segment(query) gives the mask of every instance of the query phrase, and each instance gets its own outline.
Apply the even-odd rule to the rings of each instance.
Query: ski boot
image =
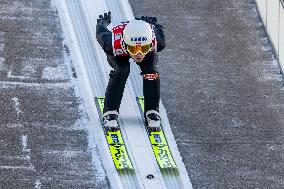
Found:
[[[146,125],[150,132],[151,131],[160,131],[161,127],[160,116],[158,111],[154,110],[148,110],[145,115],[146,117]]]
[[[103,126],[108,132],[108,130],[115,131],[119,129],[118,120],[118,111],[114,110],[112,111],[108,111],[103,114]]]

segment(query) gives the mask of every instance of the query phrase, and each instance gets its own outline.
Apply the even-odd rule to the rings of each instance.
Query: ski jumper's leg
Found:
[[[145,59],[141,62],[137,65],[139,65],[142,72],[141,74],[143,77],[143,85],[144,105],[144,114],[149,110],[155,110],[159,112],[160,91],[160,81],[159,74],[157,70],[157,67],[158,57],[157,53],[151,53],[147,55],[146,55]]]
[[[106,113],[104,112],[115,110],[119,111],[119,109],[123,94],[126,82],[129,75],[130,70],[129,57],[114,57],[108,56],[107,59],[110,65],[113,69],[112,71],[111,69],[109,76],[110,76],[107,88],[106,88],[104,108],[103,112]]]

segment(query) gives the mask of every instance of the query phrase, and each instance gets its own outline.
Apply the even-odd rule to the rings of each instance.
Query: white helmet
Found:
[[[140,20],[132,20],[134,21],[130,21],[126,26],[123,32],[123,38],[126,45],[132,46],[141,45],[141,46],[148,45],[152,44],[153,36],[153,31],[151,27],[147,22]]]

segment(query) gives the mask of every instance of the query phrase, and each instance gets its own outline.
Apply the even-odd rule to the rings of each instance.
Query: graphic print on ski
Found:
[[[161,169],[170,168],[177,168],[175,161],[174,161],[172,156],[163,131],[162,126],[161,129],[158,131],[151,131],[146,127],[148,135],[154,154],[159,166]],[[145,124],[144,113],[144,97],[138,97],[136,98],[139,108],[140,108],[140,112]]]
[[[132,163],[127,152],[125,144],[123,139],[122,136],[120,128],[118,130],[114,131],[104,129],[105,136],[107,141],[112,158],[114,163],[117,170],[129,169],[133,169]],[[101,122],[102,124],[102,116],[103,112],[104,104],[105,97],[95,97],[95,103],[98,110],[100,116]]]

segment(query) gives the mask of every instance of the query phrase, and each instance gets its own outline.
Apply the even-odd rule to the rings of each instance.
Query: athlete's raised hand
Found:
[[[111,22],[111,12],[109,11],[108,13],[104,13],[104,15],[99,15],[99,19],[97,19],[97,23],[101,21],[102,20],[104,20],[107,24],[108,26]]]

